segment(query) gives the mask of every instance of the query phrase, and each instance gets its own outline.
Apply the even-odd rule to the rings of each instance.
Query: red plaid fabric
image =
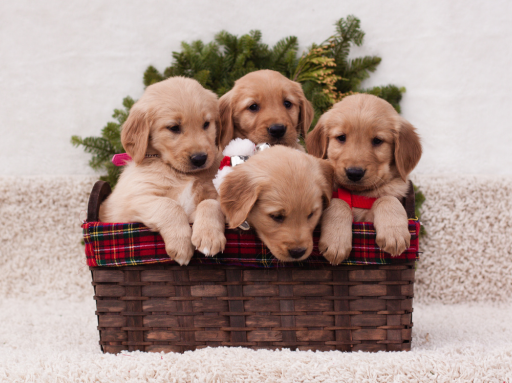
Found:
[[[82,225],[83,229],[87,262],[88,266],[119,266],[174,262],[166,254],[163,239],[158,233],[152,232],[141,223],[111,223],[89,222]],[[190,264],[214,264],[237,265],[262,268],[298,266],[318,266],[327,265],[328,261],[322,256],[318,249],[318,241],[321,233],[317,227],[314,233],[314,245],[312,254],[308,259],[302,262],[282,262],[272,256],[268,248],[263,244],[254,231],[226,230],[226,237],[227,241],[224,253],[211,257],[206,257],[197,250]],[[420,224],[417,220],[409,220],[409,230],[411,234],[411,247],[398,257],[393,257],[379,249],[375,242],[376,233],[372,223],[353,222],[353,247],[350,257],[341,264],[348,265],[366,265],[393,264],[407,262],[417,259],[419,250],[418,239]]]

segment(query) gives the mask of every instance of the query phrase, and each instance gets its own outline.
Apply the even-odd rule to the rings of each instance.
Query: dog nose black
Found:
[[[306,248],[295,248],[293,249],[289,249],[288,251],[291,258],[297,259],[301,258],[305,253],[306,252]]]
[[[190,156],[190,160],[193,165],[197,167],[203,166],[205,163],[207,159],[207,154],[203,153],[197,153]]]
[[[274,124],[273,126],[272,124],[268,130],[268,131],[271,136],[275,138],[279,138],[283,137],[286,132],[286,126],[279,124]]]
[[[361,168],[352,167],[354,168],[350,168],[346,169],[346,174],[348,178],[352,181],[356,182],[362,179],[366,171]]]

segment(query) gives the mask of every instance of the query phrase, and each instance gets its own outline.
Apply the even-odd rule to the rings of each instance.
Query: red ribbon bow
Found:
[[[221,170],[226,166],[230,167],[231,165],[231,157],[227,156],[225,156],[221,161],[219,168],[219,170]]]

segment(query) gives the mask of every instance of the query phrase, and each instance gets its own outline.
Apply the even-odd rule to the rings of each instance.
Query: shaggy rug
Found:
[[[335,382],[512,382],[512,245],[512,178],[489,179],[480,177],[444,177],[416,176],[415,180],[426,196],[422,220],[429,235],[421,240],[422,259],[418,264],[414,306],[412,351],[399,353],[365,353],[269,351],[238,348],[210,348],[182,354],[159,354],[124,352],[117,355],[103,355],[99,348],[93,293],[80,239],[80,221],[84,219],[88,195],[94,181],[91,177],[0,177],[0,352],[0,382]]]

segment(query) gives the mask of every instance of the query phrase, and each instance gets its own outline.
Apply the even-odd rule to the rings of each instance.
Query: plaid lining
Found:
[[[113,223],[87,222],[82,225],[88,266],[130,266],[157,263],[175,263],[166,254],[163,240],[159,233],[152,232],[141,223]],[[300,266],[316,266],[329,265],[328,261],[322,256],[318,249],[320,231],[318,227],[313,234],[314,245],[312,253],[309,258],[301,262],[283,262],[273,257],[269,250],[261,241],[253,230],[246,231],[226,229],[225,233],[227,241],[224,253],[211,257],[206,257],[197,250],[189,264],[219,264],[262,268]],[[349,258],[341,265],[373,265],[402,263],[416,260],[418,256],[418,238],[420,223],[416,220],[409,220],[409,230],[411,234],[411,247],[397,257],[393,257],[379,249],[375,242],[376,233],[372,223],[358,222],[353,222],[353,248]]]

